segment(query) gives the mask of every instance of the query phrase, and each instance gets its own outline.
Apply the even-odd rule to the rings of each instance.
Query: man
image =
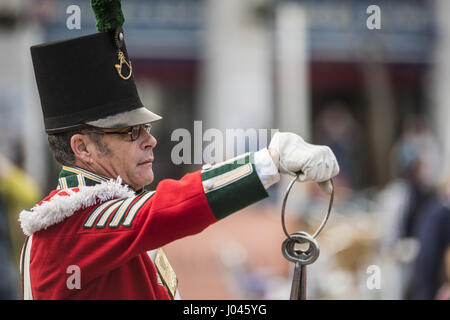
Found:
[[[307,144],[301,137],[290,133],[277,133],[273,138],[268,149],[242,155],[222,163],[204,166],[203,170],[188,174],[180,180],[163,180],[157,186],[155,191],[149,192],[142,188],[153,181],[152,162],[157,141],[150,131],[150,124],[162,118],[144,107],[139,99],[132,74],[133,70],[125,47],[123,30],[119,27],[113,32],[103,32],[68,40],[34,46],[31,50],[49,144],[57,160],[63,165],[57,189],[29,211],[23,211],[20,216],[22,227],[27,237],[21,258],[24,299],[178,299],[177,279],[161,247],[175,240],[197,233],[226,216],[268,196],[266,189],[279,180],[279,172],[291,174],[302,170],[301,180],[323,182],[338,174],[339,168],[334,155],[328,147]]]

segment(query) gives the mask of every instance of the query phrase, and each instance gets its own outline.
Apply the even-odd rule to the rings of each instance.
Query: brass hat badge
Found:
[[[132,69],[131,62],[127,62],[124,55],[122,51],[119,50],[118,55],[118,59],[120,64],[115,64],[115,67],[119,75],[122,79],[127,80],[131,77],[132,73]],[[125,64],[129,69],[129,74],[126,76],[125,77],[122,73],[122,65]]]
[[[124,54],[121,49],[123,47],[124,43],[124,33],[122,27],[117,27],[114,33],[114,39],[115,45],[118,50],[118,56],[119,64],[115,64],[116,71],[117,71],[119,75],[122,79],[127,80],[131,77],[132,73],[132,69],[131,62],[127,62]],[[129,74],[126,76],[122,74],[122,67],[124,63],[127,66],[129,70]]]

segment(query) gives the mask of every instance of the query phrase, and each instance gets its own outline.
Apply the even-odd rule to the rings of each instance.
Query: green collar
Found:
[[[111,180],[111,178],[108,178],[77,167],[62,166],[62,169],[59,175],[58,184],[57,189],[64,189],[73,188],[81,186],[93,186],[98,184],[104,182]],[[142,189],[135,191],[136,195],[138,195],[145,191],[143,187]],[[134,191],[131,187],[130,189]]]
[[[80,168],[74,167],[63,166],[59,176],[57,189],[64,189],[73,188],[81,186],[93,186],[102,182],[110,180],[106,177],[95,174],[86,170]]]

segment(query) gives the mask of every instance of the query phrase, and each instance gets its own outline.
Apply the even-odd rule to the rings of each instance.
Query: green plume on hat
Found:
[[[99,32],[105,32],[110,31],[122,26],[125,20],[121,7],[121,0],[91,0],[91,6],[94,12],[97,22],[96,27]]]

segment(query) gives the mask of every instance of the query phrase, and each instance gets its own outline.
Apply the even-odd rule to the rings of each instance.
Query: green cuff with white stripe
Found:
[[[210,206],[216,218],[221,219],[262,199],[268,197],[268,193],[261,182],[256,171],[253,159],[254,153],[252,152],[215,165],[208,168],[205,166],[201,176],[205,193]]]

